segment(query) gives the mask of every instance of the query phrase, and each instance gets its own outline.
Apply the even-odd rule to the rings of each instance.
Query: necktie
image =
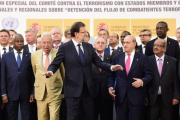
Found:
[[[48,54],[46,54],[45,67],[45,71],[47,71],[49,64],[49,59]]]
[[[125,64],[126,70],[126,74],[128,75],[129,74],[130,64],[130,54],[128,54],[128,59],[127,59]]]
[[[83,65],[84,63],[84,55],[80,47],[81,45],[82,44],[78,44],[79,52],[79,56],[82,63]]]
[[[3,48],[4,52],[5,54],[6,52],[6,48]]]
[[[100,60],[102,57],[102,55],[100,53],[99,56]],[[101,72],[102,71],[99,67],[99,72]]]
[[[159,60],[159,73],[161,77],[162,69],[162,65],[161,58],[157,59]]]
[[[17,52],[18,54],[17,59],[18,69],[20,69],[21,61],[20,53],[22,52]]]
[[[113,53],[114,49],[114,48],[111,49]]]
[[[58,45],[57,46],[56,44],[55,49],[58,49]]]

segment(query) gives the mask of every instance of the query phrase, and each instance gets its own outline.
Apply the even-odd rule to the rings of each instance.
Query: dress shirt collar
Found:
[[[36,46],[35,42],[33,45],[28,44],[28,47],[33,47],[31,46],[35,47],[36,47]]]
[[[130,56],[134,56],[135,54],[135,50],[133,50],[130,54]],[[129,56],[128,55],[125,51],[125,56]]]
[[[59,47],[61,44],[61,42],[57,45]],[[53,44],[53,47],[57,46],[56,45],[57,44]]]
[[[48,55],[50,55],[52,52],[52,48],[51,50]],[[43,53],[43,55],[47,55],[46,54],[42,49]]]
[[[96,52],[98,56],[101,55],[103,60],[104,56],[104,52],[100,54],[96,51]]]
[[[167,43],[167,35],[164,39]],[[159,38],[157,39],[163,39],[161,38],[157,37]]]
[[[159,57],[155,54],[156,62],[159,61]],[[164,61],[164,55],[161,57],[162,61]]]
[[[146,45],[142,44],[142,48],[146,47],[144,46]]]
[[[14,48],[14,54],[17,54],[18,50],[17,52]],[[23,49],[20,51],[18,51],[22,53],[20,54],[23,54]]]
[[[5,47],[1,46],[0,44],[1,50],[3,50],[3,48],[6,48],[6,52],[8,50],[9,52],[9,45],[8,45]]]
[[[79,46],[77,45],[80,44],[82,45],[82,43],[80,43],[76,42],[72,37],[72,40],[75,46]]]
[[[118,50],[116,49],[120,46],[118,45],[113,48],[115,49],[113,50]],[[113,49],[110,45],[109,47],[110,47],[110,51],[111,50]]]

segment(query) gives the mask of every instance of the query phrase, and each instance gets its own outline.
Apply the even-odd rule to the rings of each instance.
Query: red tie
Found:
[[[58,45],[57,46],[56,44],[55,49],[58,49]]]
[[[102,57],[102,55],[100,53],[99,56],[100,60]],[[101,72],[102,71],[99,67],[99,72]]]

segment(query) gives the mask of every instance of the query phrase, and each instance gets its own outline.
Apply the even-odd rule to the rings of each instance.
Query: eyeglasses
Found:
[[[51,35],[56,35],[57,34],[58,35],[62,33],[56,32],[58,33],[54,33]]]
[[[149,34],[141,34],[143,35],[139,35],[139,37],[143,37],[150,36]]]
[[[96,44],[100,45],[99,44],[105,45],[107,43],[101,42],[97,42]]]
[[[153,47],[165,47],[162,45],[154,44]]]

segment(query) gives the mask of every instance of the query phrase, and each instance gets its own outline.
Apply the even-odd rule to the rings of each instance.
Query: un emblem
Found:
[[[19,22],[17,18],[11,17],[7,17],[3,19],[2,24],[3,28],[6,29],[13,29],[13,30],[17,29],[17,28],[19,24]]]

